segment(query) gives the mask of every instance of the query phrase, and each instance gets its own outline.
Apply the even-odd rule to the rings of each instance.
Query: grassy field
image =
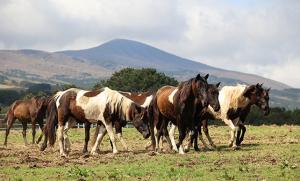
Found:
[[[242,180],[300,180],[300,126],[248,126],[245,140],[241,150],[234,151],[226,146],[229,138],[229,129],[226,127],[217,127],[211,126],[210,131],[213,139],[218,147],[216,151],[206,151],[196,152],[192,150],[185,155],[181,155],[166,151],[158,155],[153,155],[144,150],[144,146],[148,140],[143,140],[142,136],[135,130],[130,128],[124,130],[124,136],[133,151],[128,152],[122,151],[121,143],[117,143],[120,153],[116,155],[112,154],[107,138],[101,146],[102,153],[98,156],[82,157],[81,150],[83,146],[84,133],[84,129],[74,129],[70,131],[70,135],[72,143],[72,150],[68,159],[60,158],[57,148],[52,149],[48,149],[44,152],[40,152],[37,145],[24,146],[21,131],[12,131],[9,137],[9,143],[7,147],[0,146],[0,180],[83,180]],[[1,145],[3,142],[3,136],[0,137]],[[0,135],[4,135],[3,131]]]

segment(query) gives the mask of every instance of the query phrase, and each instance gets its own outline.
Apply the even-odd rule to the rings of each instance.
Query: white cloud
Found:
[[[300,52],[300,26],[299,22],[300,16],[300,1],[294,0],[283,1],[279,0],[270,1],[266,0],[227,1],[207,0],[188,0],[184,1],[162,0],[113,0],[47,0],[43,1],[37,0],[2,0],[0,4],[0,48],[7,49],[33,48],[53,51],[58,50],[87,48],[115,38],[125,38],[138,40],[172,52],[178,55],[200,61],[217,67],[250,73],[254,73],[287,83],[296,87],[300,87],[300,80],[292,75],[291,70],[300,70],[299,62]]]

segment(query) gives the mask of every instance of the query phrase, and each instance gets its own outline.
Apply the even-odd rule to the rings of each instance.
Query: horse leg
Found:
[[[36,128],[36,119],[35,121],[32,117],[33,122],[32,120],[32,144],[36,143],[35,142]]]
[[[242,132],[240,137],[236,144],[238,145],[236,146],[240,146],[244,138],[245,133],[246,131],[246,127],[242,124],[239,125],[239,130],[243,131]]]
[[[41,133],[37,141],[36,140],[36,144],[40,144],[38,143],[42,140],[43,136],[43,131],[44,127],[43,124],[43,120],[38,122],[41,132]]]
[[[67,117],[68,119],[67,115],[68,113],[58,108],[57,113],[58,117],[57,115],[58,121],[57,135],[58,143],[59,143],[60,155],[62,157],[67,157],[67,153],[65,152],[64,145],[64,130],[67,120],[68,122]]]
[[[88,149],[88,144],[90,137],[90,131],[91,123],[87,122],[86,124],[85,122],[85,142],[84,147],[82,153],[83,151],[83,155],[84,154],[88,153],[87,147]]]
[[[216,148],[216,146],[212,140],[209,134],[207,120],[203,120],[202,125],[203,123],[203,130],[209,142],[210,146],[214,149]]]
[[[178,152],[178,149],[176,145],[175,138],[175,134],[176,126],[173,124],[172,123],[170,130],[169,129],[169,134],[172,146],[172,149],[176,152]]]
[[[7,146],[7,141],[10,130],[15,120],[15,118],[11,116],[8,116],[7,121],[7,126],[5,136],[4,146]]]
[[[182,144],[184,139],[185,139],[186,135],[186,127],[187,126],[178,124],[179,136],[179,141],[177,146],[179,147],[179,154],[185,154]]]
[[[198,140],[199,132],[201,135],[201,127],[198,127],[198,129],[195,133],[194,140],[192,140],[194,143],[194,150],[196,151],[200,151],[199,147],[198,146]]]
[[[189,131],[189,136],[187,142],[188,144],[184,147],[184,151],[187,152],[189,151],[195,136],[195,132],[192,130],[193,131]]]
[[[129,149],[122,135],[122,126],[119,121],[115,121],[115,126],[114,124],[116,133],[118,139],[121,143],[123,147],[127,152]],[[112,142],[111,143],[112,145]]]
[[[69,129],[75,126],[76,125],[76,121],[73,119],[69,119],[69,120],[66,124],[63,130],[63,143],[65,152],[69,153],[71,150],[71,143],[68,137],[68,133]]]
[[[21,121],[23,128],[23,132],[22,130],[23,139],[26,147],[28,144],[26,136],[27,124],[26,119],[25,121]]]
[[[106,130],[105,126],[102,124],[100,125],[96,125],[99,126],[99,132],[96,139],[91,151],[92,156],[93,155],[95,155],[99,154],[99,146],[101,142],[107,131]]]
[[[169,130],[168,132],[167,125],[169,124],[166,124],[164,128],[164,135],[166,140],[168,144],[170,149],[172,150],[172,146],[173,148],[172,143],[172,142],[169,135]]]
[[[235,135],[238,128],[234,125],[232,121],[228,119],[225,119],[224,121],[231,129],[231,133],[230,131],[231,135],[230,141],[229,143],[229,147],[231,147],[236,148],[237,146],[235,142],[236,137]]]
[[[108,134],[113,146],[113,153],[116,154],[118,153],[117,147],[116,145],[115,138],[113,130],[113,127],[111,122],[107,124],[106,121],[103,121],[103,122]]]

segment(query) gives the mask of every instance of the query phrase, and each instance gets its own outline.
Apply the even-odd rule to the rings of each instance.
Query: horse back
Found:
[[[35,105],[31,105],[29,101],[25,101],[19,100],[17,101],[15,101],[11,108],[12,110],[12,114],[13,112],[14,117],[20,120],[30,120],[32,115],[31,112],[33,112],[33,106]]]

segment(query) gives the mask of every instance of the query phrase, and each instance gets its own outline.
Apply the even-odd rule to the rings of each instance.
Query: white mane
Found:
[[[130,119],[129,110],[132,105],[134,102],[128,98],[117,91],[109,89],[108,87],[104,87],[106,93],[107,92],[108,97],[108,101],[107,103],[109,107],[109,109],[111,113],[115,113],[118,112],[121,119],[127,120],[129,121]]]

